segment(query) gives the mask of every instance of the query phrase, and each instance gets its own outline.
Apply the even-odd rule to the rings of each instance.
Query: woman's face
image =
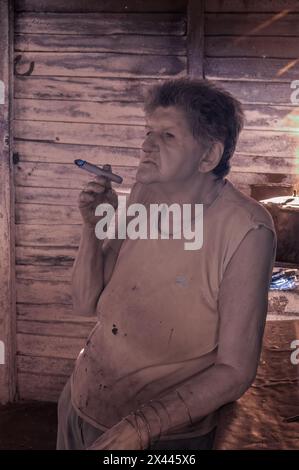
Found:
[[[193,136],[189,128],[184,112],[174,106],[166,107],[158,107],[150,114],[146,116],[146,135],[142,147],[142,153],[136,177],[136,180],[144,184],[178,182],[194,176],[194,172],[198,172],[198,164],[203,154],[204,145],[197,141]]]

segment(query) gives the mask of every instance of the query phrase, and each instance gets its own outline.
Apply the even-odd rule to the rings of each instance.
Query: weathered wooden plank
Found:
[[[217,80],[217,84],[233,94],[236,98],[240,99],[243,103],[262,104],[282,105],[284,104],[290,106],[291,104],[291,94],[294,90],[290,88],[290,83],[269,82],[269,81],[264,82],[254,81],[243,81]]]
[[[16,276],[18,279],[22,279],[42,281],[44,280],[51,281],[62,281],[71,282],[72,267],[58,266],[52,266],[50,270],[49,267],[45,266],[23,265],[16,265]],[[31,239],[24,242],[22,238],[22,246],[28,246],[33,245],[34,241],[33,237]],[[46,239],[46,235],[45,237],[46,241],[49,243],[51,240]],[[43,246],[48,244],[43,241]],[[39,230],[42,227],[38,226]],[[60,246],[63,246],[62,243]],[[26,226],[23,228],[27,228]],[[39,243],[35,244],[38,245]],[[60,245],[53,245],[58,246]]]
[[[56,243],[64,240],[63,246],[77,246],[78,235],[81,228],[82,218],[79,210],[77,206],[50,205],[44,204],[16,203],[16,223],[21,225],[18,229],[20,244],[23,245],[23,240],[22,236],[23,230],[23,225],[27,224],[26,230],[29,225],[47,226],[40,232],[42,238],[38,240],[42,246],[43,242],[43,234],[46,235],[46,231],[48,228],[48,234],[47,238],[48,242],[57,236]],[[65,226],[72,226],[72,224],[76,226],[74,233],[71,232],[71,227],[64,231]],[[34,228],[31,232],[31,237],[34,238]],[[36,233],[36,237],[37,239],[40,233]],[[70,238],[70,244],[69,242],[68,235]]]
[[[180,77],[185,76],[186,64],[186,58],[182,56],[144,55],[137,54],[85,53],[68,53],[50,52],[48,53],[38,52],[26,53],[21,54],[21,59],[16,68],[16,75],[27,72],[31,62],[35,64],[31,75],[36,76],[67,76],[74,77],[78,76],[85,77],[147,77],[157,78]]]
[[[52,337],[50,342],[47,336],[23,334],[17,334],[17,348],[18,354],[21,354],[29,356],[41,356],[61,358],[72,359],[76,358],[81,349],[84,347],[85,342],[85,338]]]
[[[145,93],[152,84],[162,82],[166,79],[158,78],[152,79],[140,78],[117,78],[113,77],[105,78],[61,77],[53,77],[15,76],[14,89],[15,98],[55,99],[74,100],[85,100],[94,102],[113,101],[123,101],[128,102],[128,97],[130,97],[130,102],[143,101]]]
[[[203,78],[204,74],[203,66],[204,48],[204,0],[189,0],[187,10],[187,36],[188,40],[187,45],[187,69],[189,77],[198,78]]]
[[[71,206],[61,206],[37,204],[26,204],[18,203],[16,206],[16,224],[35,224],[46,225],[50,231],[58,231],[65,225],[72,225],[81,224],[82,222],[81,216],[78,208]],[[65,238],[65,245],[68,245],[68,240]],[[53,227],[57,225],[56,229]],[[22,230],[21,226],[20,230]]]
[[[243,13],[234,13],[233,15],[230,13],[207,13],[205,16],[205,31],[207,35],[230,35],[249,36],[299,36],[299,13],[295,13],[289,14],[288,10],[286,9],[274,15],[267,13]]]
[[[29,140],[52,143],[82,144],[107,146],[122,147],[139,148],[145,135],[145,130],[143,126],[129,125],[100,124],[68,123],[60,122],[34,121],[20,121],[15,121],[14,130],[15,139]]]
[[[49,191],[48,188],[42,187],[30,187],[16,186],[16,203],[30,203],[62,205],[68,205],[77,207],[78,199],[79,194],[81,189],[76,190],[74,189],[59,189],[59,191],[55,191],[53,190]],[[126,192],[121,186],[121,190],[116,189],[117,194],[127,196],[130,192],[129,188]],[[35,230],[33,228],[28,227],[28,230]],[[41,228],[42,230],[46,230],[46,228]]]
[[[13,195],[14,187],[11,156],[13,145],[12,122],[12,104],[11,97],[13,93],[12,47],[13,41],[13,3],[7,0],[2,0],[0,4],[0,127],[0,241],[1,251],[0,274],[0,334],[1,350],[4,346],[4,355],[0,361],[0,404],[15,400],[16,386],[15,347],[15,326],[16,322],[15,299],[15,284],[14,279],[15,275],[14,258],[14,218]]]
[[[280,12],[284,10],[299,12],[299,4],[297,0],[262,0],[264,1],[256,0],[249,0],[251,1],[243,0],[207,0],[205,7],[206,12],[271,12]]]
[[[152,0],[149,2],[143,2],[139,0],[87,0],[69,0],[66,2],[61,2],[61,0],[15,0],[15,7],[16,11],[45,12],[67,12],[71,13],[78,12],[84,13],[103,12],[184,12],[186,8],[186,0]]]
[[[16,224],[16,244],[19,246],[66,246],[64,245],[78,247],[81,234],[81,225],[37,225]],[[58,279],[62,279],[63,274],[64,270],[57,266],[57,271],[53,276],[54,280],[58,275]],[[43,272],[40,268],[35,275],[37,279],[43,279]],[[17,268],[17,277],[20,277],[20,270]]]
[[[56,266],[73,266],[74,260],[78,249],[71,247],[29,247],[17,246],[16,249],[16,264],[25,265],[33,265]]]
[[[56,205],[62,206],[66,205],[65,202],[67,199],[67,205],[73,206],[77,207],[79,192],[80,194],[81,189],[71,189],[51,188],[51,192],[47,188],[43,188],[27,186],[16,186],[16,202],[21,203],[32,203]],[[121,196],[126,196],[130,193],[130,189],[120,187],[120,189],[116,188],[117,194]],[[33,230],[33,228],[28,227],[28,229]]]
[[[81,171],[80,170],[75,172],[75,165],[67,164],[53,164],[33,162],[24,162],[23,164],[19,163],[16,168],[16,184],[23,186],[34,186],[39,187],[56,188],[52,195],[53,198],[54,192],[58,197],[60,188],[64,188],[82,190],[85,184],[89,181],[93,180],[95,178],[90,173]],[[74,207],[70,207],[69,211],[71,216]],[[40,201],[36,200],[31,202],[39,203]],[[56,175],[58,179],[56,181]]]
[[[294,187],[297,183],[298,179],[297,175],[280,174],[274,173],[273,174],[267,173],[255,173],[249,172],[231,171],[229,174],[228,179],[232,181],[237,187],[242,186],[251,186],[258,185],[278,187]]]
[[[95,164],[100,165],[107,163],[111,165],[126,166],[137,166],[140,156],[140,148],[128,148],[104,146],[95,146],[75,144],[62,144],[33,141],[14,140],[14,149],[19,155],[20,162],[32,161],[52,163],[72,163],[76,156]]]
[[[51,205],[68,205],[77,207],[78,197],[81,189],[65,189],[53,190],[49,191],[49,189],[44,187],[16,186],[16,192],[15,199],[16,203],[34,203]],[[25,227],[21,227],[18,229],[16,225],[16,238],[18,238],[20,234]],[[28,230],[34,231],[34,227],[27,226]],[[46,227],[40,226],[41,230],[47,230]]]
[[[84,15],[73,13],[36,13],[20,13],[16,16],[15,29],[15,33],[40,34],[54,34],[97,35],[100,31],[100,35],[123,34],[158,35],[184,35],[186,31],[186,25],[184,16],[176,13],[162,13],[158,14],[144,13],[140,14],[136,13],[117,13],[113,14],[105,13],[85,13]]]
[[[271,157],[280,157],[282,156],[295,159],[298,155],[299,134],[295,132],[291,133],[270,131],[263,131],[245,130],[241,133],[239,142],[237,146],[237,152],[244,154],[268,156]]]
[[[55,188],[58,190],[61,188],[82,189],[89,181],[93,181],[95,177],[93,174],[82,170],[73,164],[65,164],[29,162],[25,162],[17,164],[15,171],[15,180],[17,185],[24,186],[29,186]],[[121,175],[124,180],[121,187],[131,186],[135,180],[136,171],[136,167],[132,167],[114,166],[114,172]],[[115,186],[121,188],[116,183]],[[70,215],[72,211],[70,208]]]
[[[299,164],[298,160],[290,158],[286,158],[282,156],[281,158],[275,157],[268,157],[249,155],[244,155],[236,153],[232,159],[232,170],[245,173],[249,171],[253,173],[285,174],[294,175],[299,175]]]
[[[296,80],[299,75],[299,64],[297,59],[278,59],[244,58],[206,58],[204,67],[206,79],[240,79],[256,81],[259,80],[287,81]]]
[[[145,124],[145,120],[142,103],[137,103],[133,105],[115,102],[111,103],[98,103],[49,100],[15,99],[15,118],[23,120],[45,120],[69,122],[123,124],[138,125]],[[253,127],[256,129],[265,129],[269,128],[279,130],[287,130],[298,129],[299,125],[299,108],[295,106],[251,105],[244,106],[246,120],[245,127]]]
[[[70,377],[73,371],[75,363],[74,359],[51,358],[45,357],[37,357],[18,355],[17,358],[17,369],[19,373],[30,373],[39,374],[42,376],[46,375],[59,376],[63,376]],[[55,376],[52,380],[56,380]]]
[[[40,320],[36,321],[18,320],[17,323],[17,332],[20,334],[25,334],[47,336],[51,342],[53,336],[57,337],[70,338],[81,338],[86,339],[89,335],[91,331],[94,326],[94,322],[82,324],[76,322],[72,323],[71,321],[66,323],[52,321],[46,322]]]
[[[80,101],[56,100],[15,99],[14,103],[15,111],[15,119],[20,120],[32,120],[89,123],[108,123],[115,124],[140,125],[145,124],[144,112],[142,103],[129,103],[117,102],[105,103]]]
[[[275,37],[250,37],[248,40],[248,36],[205,36],[205,55],[208,57],[244,57],[277,58],[298,58],[299,41],[299,37],[283,37],[279,36]]]
[[[21,400],[35,400],[42,401],[57,402],[59,398],[61,392],[68,378],[67,376],[50,375],[46,375],[18,372],[18,381],[17,385],[18,393],[18,398]]]
[[[249,104],[244,106],[245,116],[245,128],[250,129],[259,129],[282,131],[299,131],[299,106],[284,106],[262,105],[251,105]]]
[[[55,35],[55,34],[48,35],[40,34],[15,34],[14,50],[20,52],[80,52],[102,52],[119,53],[142,54],[167,55],[183,56],[186,55],[186,36],[156,36],[119,34],[102,36],[97,34],[92,35],[64,34]]]
[[[70,283],[61,281],[39,281],[33,280],[17,279],[16,286],[17,302],[28,303],[32,303],[41,304],[50,302],[55,303],[72,304],[71,286]]]
[[[73,308],[71,304],[55,304],[53,303],[43,304],[17,303],[17,318],[21,320],[45,321],[68,322],[70,321],[79,323],[80,324],[95,322],[97,317],[90,317],[75,315],[73,313]],[[54,269],[52,265],[51,270]]]

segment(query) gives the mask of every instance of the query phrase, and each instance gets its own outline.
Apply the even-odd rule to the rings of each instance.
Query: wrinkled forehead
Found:
[[[173,106],[167,107],[159,107],[155,108],[152,112],[145,115],[145,121],[147,126],[156,128],[163,127],[173,127],[179,129],[185,128],[189,130],[189,128],[186,117],[184,111],[178,108]]]

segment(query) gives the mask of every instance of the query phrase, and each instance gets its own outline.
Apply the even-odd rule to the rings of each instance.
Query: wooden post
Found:
[[[188,75],[192,78],[204,78],[204,68],[203,64],[204,54],[204,0],[189,0],[187,10],[187,55],[188,59],[187,68]]]
[[[0,128],[0,342],[0,402],[4,403],[14,400],[16,393],[16,312],[15,279],[15,251],[14,228],[15,224],[14,215],[13,165],[12,160],[12,119],[13,95],[13,2],[9,0],[0,0]]]

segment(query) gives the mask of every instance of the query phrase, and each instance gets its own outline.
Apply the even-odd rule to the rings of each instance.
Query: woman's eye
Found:
[[[171,138],[175,137],[174,136],[174,135],[168,132],[165,133],[166,137]]]

